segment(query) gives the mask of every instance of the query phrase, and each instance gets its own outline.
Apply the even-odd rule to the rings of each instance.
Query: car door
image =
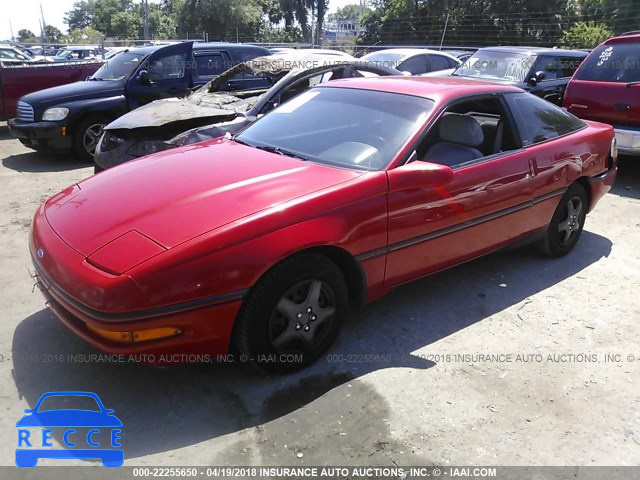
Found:
[[[533,194],[530,182],[531,167],[527,156],[520,146],[512,121],[502,100],[496,97],[468,100],[454,104],[445,110],[416,148],[416,161],[435,161],[435,146],[443,142],[438,128],[445,115],[472,115],[480,119],[485,118],[495,125],[496,133],[502,121],[502,137],[496,150],[485,150],[480,157],[458,164],[450,164],[453,170],[453,182],[434,188],[417,188],[393,192],[388,194],[388,249],[385,284],[391,286],[455,265],[497,248],[508,241],[525,234],[532,229],[528,209]],[[474,110],[492,110],[498,108],[498,117],[494,113],[483,117]],[[460,141],[465,143],[466,131],[459,131]]]
[[[543,198],[560,192],[568,186],[568,172],[574,172],[581,169],[583,160],[581,156],[585,155],[589,156],[591,152],[581,152],[581,141],[574,144],[568,139],[560,149],[549,145],[549,141],[568,135],[585,127],[583,122],[559,108],[529,94],[523,93],[509,93],[504,96],[505,100],[513,113],[522,143],[532,166],[531,181],[536,193],[536,198]]]
[[[155,51],[144,60],[126,83],[126,92],[128,105],[132,109],[158,99],[183,96],[187,94],[192,83],[192,50],[193,42],[183,42],[183,43],[167,46]]]

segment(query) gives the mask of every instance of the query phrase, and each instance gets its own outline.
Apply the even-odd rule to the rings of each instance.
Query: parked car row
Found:
[[[275,54],[240,63],[181,100],[173,99],[158,100],[130,112],[107,125],[95,153],[95,172],[159,151],[199,142],[237,132],[278,105],[319,83],[340,78],[371,75],[385,76],[402,74],[397,70],[374,63],[319,53],[315,48],[307,52],[294,51]],[[226,87],[242,74],[258,79],[263,78],[265,85],[274,85],[270,88],[223,91]]]
[[[250,45],[224,44],[212,44],[185,42],[174,45],[143,47],[122,52],[103,64],[94,74],[85,81],[42,90],[22,97],[18,105],[18,117],[9,122],[9,131],[27,146],[36,150],[57,151],[71,151],[81,159],[92,161],[96,146],[105,125],[127,112],[156,99],[183,96],[193,88],[203,85],[214,76],[222,73],[234,64],[269,53],[266,48]],[[226,88],[245,88],[264,85],[263,81],[247,75],[243,75],[230,81]]]
[[[531,244],[552,258],[567,255],[578,243],[587,215],[616,180],[618,149],[613,126],[579,118],[559,105],[566,71],[590,64],[585,52],[515,48],[479,49],[463,62],[453,55],[428,50],[374,52],[376,57],[358,59],[315,52],[268,52],[251,46],[185,43],[123,51],[99,69],[90,80],[27,95],[21,100],[33,109],[33,119],[9,122],[15,136],[39,131],[71,132],[70,146],[88,159],[95,148],[96,175],[71,186],[45,202],[34,217],[29,246],[39,287],[56,316],[73,332],[103,352],[146,354],[220,354],[234,352],[268,372],[290,372],[316,361],[332,344],[350,311],[384,295],[397,286],[509,246]],[[447,76],[420,76],[412,65],[435,65],[439,60],[456,69]],[[594,51],[600,61],[622,54],[614,48]],[[624,83],[629,92],[636,92],[634,80]],[[533,88],[553,79],[545,88]]]

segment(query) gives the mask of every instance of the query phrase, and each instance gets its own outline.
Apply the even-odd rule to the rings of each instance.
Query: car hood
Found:
[[[159,100],[138,108],[111,122],[104,130],[135,129],[149,127],[155,127],[175,122],[188,121],[197,118],[207,118],[229,120],[250,109],[260,96],[240,98],[230,94],[218,93],[212,93],[199,96],[197,102],[191,99],[179,99],[175,98]]]
[[[49,88],[25,95],[21,100],[35,106],[44,106],[61,104],[65,102],[97,98],[102,98],[107,96],[124,95],[124,81],[104,81],[81,81]]]
[[[171,248],[202,234],[266,209],[358,177],[364,172],[337,168],[303,161],[259,150],[224,139],[218,139],[160,153],[107,170],[67,189],[50,199],[46,205],[46,217],[51,226],[65,242],[86,258],[108,243],[125,234],[143,235],[165,248]]]

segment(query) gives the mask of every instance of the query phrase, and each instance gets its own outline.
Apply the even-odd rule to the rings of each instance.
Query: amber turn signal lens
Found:
[[[128,343],[141,342],[169,337],[181,334],[182,333],[179,329],[171,327],[163,327],[145,330],[135,331],[110,331],[99,329],[88,324],[87,325],[88,329],[100,336],[106,339],[121,343]]]

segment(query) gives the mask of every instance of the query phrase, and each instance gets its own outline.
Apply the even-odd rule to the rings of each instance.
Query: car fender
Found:
[[[250,289],[267,271],[285,258],[310,249],[322,247],[338,248],[353,257],[386,247],[387,236],[386,172],[373,172],[369,178],[353,181],[333,198],[312,198],[298,199],[295,205],[275,207],[231,223],[171,249],[160,255],[131,269],[127,273],[148,296],[153,305],[170,304]],[[367,283],[371,285],[382,281],[379,268],[367,270]],[[384,263],[384,254],[374,260]],[[314,212],[308,211],[312,203]]]
[[[69,114],[66,120],[67,125],[72,131],[79,122],[84,118],[95,115],[106,117],[110,119],[116,118],[127,112],[127,103],[124,95],[111,96],[112,97],[81,100],[69,102],[64,102],[47,108],[62,107],[69,108]]]

